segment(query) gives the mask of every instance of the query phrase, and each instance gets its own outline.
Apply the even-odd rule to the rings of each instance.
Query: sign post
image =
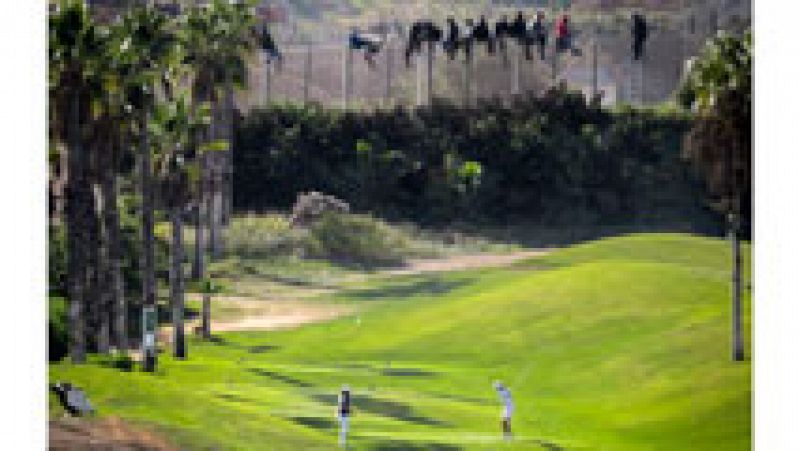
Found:
[[[143,306],[143,319],[142,323],[143,337],[142,348],[143,352],[144,364],[146,368],[155,368],[156,352],[156,334],[157,320],[156,307],[151,305]]]

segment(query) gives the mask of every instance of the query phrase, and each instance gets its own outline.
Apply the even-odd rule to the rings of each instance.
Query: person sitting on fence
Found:
[[[485,42],[487,45],[487,49],[490,54],[494,53],[494,44],[486,17],[482,15],[480,18],[478,23],[473,32],[473,37],[475,41],[481,42]]]
[[[410,62],[411,56],[415,53],[421,52],[421,47],[423,42],[435,43],[441,41],[442,37],[442,30],[431,21],[426,20],[424,21],[418,21],[413,23],[410,29],[405,53],[406,65],[410,67]]]
[[[516,16],[513,22],[509,27],[510,35],[516,39],[517,39],[520,44],[524,43],[526,35],[526,22],[525,17],[522,11],[518,11]]]
[[[632,14],[632,26],[633,48],[633,60],[639,60],[643,56],[644,50],[644,46],[648,33],[646,21],[643,15],[636,13]]]
[[[569,24],[569,15],[565,14],[559,19],[556,25],[556,51],[559,53],[567,51],[570,51],[572,55],[579,56],[581,53],[579,49],[572,46],[573,32]]]
[[[462,41],[462,45],[464,49],[465,57],[468,61],[472,56],[472,52],[473,42],[475,38],[475,28],[474,23],[472,19],[466,19],[465,23],[464,32],[464,37]]]
[[[536,17],[535,21],[531,21],[528,25],[527,30],[527,34],[532,43],[538,47],[540,58],[543,62],[545,59],[545,51],[547,40],[547,33],[545,21],[545,14],[541,11],[537,11]],[[526,45],[526,57],[529,61],[531,58],[530,51],[530,47]]]
[[[271,63],[274,59],[279,65],[282,62],[283,58],[274,41],[271,34],[265,25],[262,29],[260,35],[260,41],[261,47],[264,51],[267,56],[267,63]]]
[[[509,24],[507,15],[502,15],[500,19],[495,24],[495,32],[494,36],[498,43],[498,47],[501,51],[505,51],[505,40],[512,35],[511,30],[511,24]]]
[[[443,43],[444,50],[446,51],[451,61],[455,58],[459,45],[460,35],[458,24],[452,16],[447,18],[448,28],[448,32],[446,40]]]
[[[374,55],[380,51],[381,43],[378,39],[372,38],[361,34],[358,28],[354,27],[351,31],[349,38],[349,45],[351,50],[364,50],[365,61],[369,64],[370,68],[375,66]]]
[[[555,32],[556,36],[556,52],[563,52],[567,50],[571,47],[570,38],[569,19],[566,14],[561,16],[558,20],[556,24],[556,28]]]

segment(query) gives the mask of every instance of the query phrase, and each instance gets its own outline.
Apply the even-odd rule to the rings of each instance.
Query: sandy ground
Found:
[[[450,271],[481,268],[506,266],[524,259],[546,255],[549,251],[544,249],[540,250],[529,250],[503,254],[487,254],[461,255],[436,259],[412,259],[402,268],[388,271],[389,274],[396,274],[400,275]]]
[[[49,421],[49,450],[120,450],[124,451],[143,450],[179,450],[158,436],[140,427],[135,427],[114,417],[99,419],[66,418]]]

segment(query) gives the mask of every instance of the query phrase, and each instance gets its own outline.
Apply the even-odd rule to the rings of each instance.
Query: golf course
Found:
[[[188,336],[189,360],[178,360],[162,351],[155,374],[117,368],[110,356],[90,355],[87,364],[75,365],[66,360],[49,365],[49,382],[68,380],[84,389],[97,411],[97,419],[116,418],[156,434],[179,449],[256,449],[289,450],[335,449],[337,441],[336,401],[342,384],[352,389],[353,411],[347,448],[368,450],[547,449],[635,450],[748,449],[751,439],[751,341],[750,244],[743,244],[745,361],[730,361],[730,245],[725,240],[692,235],[652,233],[617,236],[563,247],[501,267],[409,274],[370,273],[308,296],[307,302],[344,307],[339,317],[291,328],[214,333],[212,341]],[[501,379],[514,396],[513,440],[505,441],[500,430],[500,402],[491,385]],[[51,393],[50,417],[59,418],[62,409]],[[249,271],[248,280],[259,281],[259,271]],[[242,275],[228,275],[229,286]]]

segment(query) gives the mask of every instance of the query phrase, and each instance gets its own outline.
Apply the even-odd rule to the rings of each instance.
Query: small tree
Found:
[[[748,29],[741,38],[722,32],[708,42],[701,55],[694,63],[680,92],[680,100],[685,107],[693,109],[697,114],[695,122],[685,139],[685,153],[705,175],[710,191],[718,199],[717,208],[726,214],[732,247],[733,260],[732,283],[733,359],[738,362],[744,359],[741,310],[741,270],[740,237],[743,214],[742,203],[751,192],[752,142],[752,71],[752,34]]]

